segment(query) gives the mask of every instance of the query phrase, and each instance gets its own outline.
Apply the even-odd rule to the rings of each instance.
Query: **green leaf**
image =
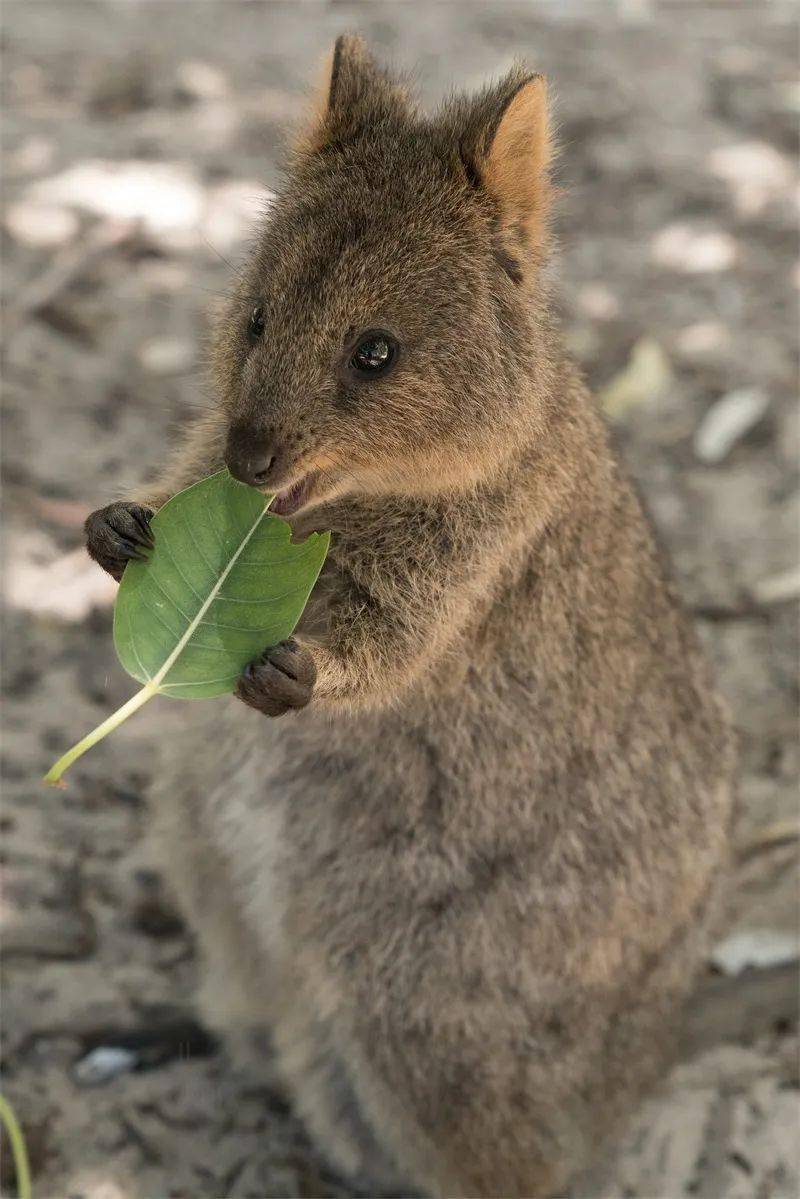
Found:
[[[292,543],[290,525],[267,510],[272,497],[236,481],[224,470],[193,485],[172,498],[151,520],[156,545],[146,562],[131,561],[125,569],[114,610],[114,641],[121,664],[145,686],[132,699],[62,757],[45,778],[57,784],[68,765],[156,694],[196,699],[232,692],[244,667],[265,649],[289,637],[302,614],[328,551],[329,534],[312,534],[299,544]]]
[[[182,698],[206,698],[232,691],[243,668],[265,648],[289,637],[305,607],[327,552],[329,535],[312,534],[299,545],[292,544],[289,524],[267,511],[268,497],[221,471],[176,495],[152,518],[155,547],[147,562],[131,561],[125,569],[114,610],[114,640],[119,659],[129,673],[143,683],[154,683],[159,693]]]

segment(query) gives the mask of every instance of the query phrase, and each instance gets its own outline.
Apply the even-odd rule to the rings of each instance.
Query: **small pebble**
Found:
[[[213,100],[223,98],[229,90],[227,81],[223,73],[215,66],[209,63],[197,60],[190,60],[179,64],[176,74],[179,93],[195,100]]]
[[[180,374],[190,369],[195,362],[195,348],[190,342],[168,337],[156,337],[148,340],[140,345],[138,353],[139,360],[144,369],[153,374],[160,375]]]
[[[651,337],[645,336],[637,341],[631,349],[628,361],[624,368],[601,389],[599,396],[604,411],[612,418],[620,418],[630,409],[655,401],[668,390],[672,380],[672,370],[668,357],[659,343]]]
[[[710,956],[711,963],[725,974],[735,976],[750,968],[762,969],[790,963],[800,957],[800,943],[797,934],[773,930],[748,930],[733,933],[715,946]]]
[[[764,416],[769,406],[769,397],[760,388],[742,388],[729,393],[715,402],[702,419],[694,435],[693,446],[695,454],[700,461],[710,465],[722,462],[736,445]]]
[[[736,181],[757,176],[765,183],[776,188],[787,187],[792,183],[793,175],[790,161],[772,145],[766,142],[750,141],[716,148],[709,156],[709,166],[712,172],[722,178]]]
[[[619,302],[610,290],[602,283],[591,283],[580,288],[577,298],[577,304],[588,317],[595,320],[613,320],[619,313]]]
[[[121,1075],[134,1069],[137,1063],[137,1054],[125,1048],[109,1046],[98,1046],[77,1062],[73,1070],[75,1081],[81,1086],[94,1086],[106,1083]]]
[[[800,597],[800,567],[794,567],[784,572],[764,578],[755,584],[751,590],[752,597],[759,603],[764,604],[775,604],[789,601]]]
[[[655,237],[652,244],[652,254],[655,261],[660,265],[673,270],[688,274],[717,272],[728,269],[735,263],[738,255],[736,242],[728,233],[719,230],[698,228],[686,223],[675,223],[664,228]]]
[[[782,154],[773,146],[765,142],[752,141],[718,147],[709,155],[709,170],[730,186],[737,209],[744,216],[755,216],[772,200],[778,199],[790,193],[794,177],[791,160]]]
[[[730,343],[730,335],[726,326],[717,321],[707,321],[695,323],[680,330],[676,339],[676,347],[678,352],[690,358],[701,357],[723,350]]]
[[[15,241],[38,248],[54,248],[62,245],[71,240],[79,231],[79,220],[76,214],[68,208],[22,201],[9,206],[5,218],[6,229]]]

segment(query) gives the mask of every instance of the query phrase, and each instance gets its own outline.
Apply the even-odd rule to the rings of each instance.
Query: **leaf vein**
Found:
[[[224,601],[233,603],[257,605],[272,604],[278,603],[290,598],[304,589],[303,584],[287,592],[280,595],[281,596],[265,597],[257,599],[244,599],[220,595],[217,597],[218,601]]]
[[[164,680],[173,664],[180,656],[196,629],[203,621],[205,614],[211,606],[219,593],[225,581],[264,517],[266,506],[258,515],[245,535],[202,606],[172,652],[167,658],[154,678],[157,686]]]
[[[205,686],[214,685],[225,682],[234,681],[239,678],[238,674],[211,679],[205,679],[187,682],[165,683],[158,689],[163,693],[170,689],[174,689],[193,686]]]
[[[192,617],[185,613],[175,600],[167,592],[159,581],[155,572],[147,574],[147,581],[155,585],[164,597],[187,622],[191,621]]]
[[[192,584],[182,570],[176,557],[170,546],[168,541],[164,540],[163,543],[170,560],[181,580],[197,601],[202,605],[203,599],[201,594],[197,592]],[[212,576],[217,573],[215,569],[211,567],[199,552],[199,548],[195,541],[195,545],[202,560],[212,574]]]
[[[166,621],[163,616],[153,604],[149,602],[149,596],[143,591],[140,596],[140,601],[143,607],[153,615],[163,626],[167,631],[172,639],[180,635],[173,630]]]
[[[148,670],[144,665],[139,654],[135,639],[135,629],[133,624],[130,606],[126,609],[128,618],[129,634],[131,647],[138,666],[140,670],[145,677],[144,681],[151,682],[151,677]]]
[[[206,557],[195,535],[193,528],[187,521],[185,515],[181,512],[181,518],[183,526],[199,557],[211,574],[212,580],[218,576],[219,568],[210,563]],[[176,565],[175,556],[168,544],[167,546],[171,562]]]

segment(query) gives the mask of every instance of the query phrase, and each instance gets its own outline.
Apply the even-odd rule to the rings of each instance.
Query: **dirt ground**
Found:
[[[158,700],[79,764],[66,791],[46,790],[37,781],[55,757],[132,693],[110,643],[112,587],[81,552],[81,520],[157,465],[173,427],[208,395],[202,354],[215,301],[229,283],[265,189],[276,185],[281,129],[302,107],[304,86],[336,32],[361,30],[377,52],[415,70],[428,102],[453,85],[474,85],[521,53],[553,80],[560,135],[562,308],[569,342],[605,405],[694,610],[741,736],[741,800],[733,897],[690,1022],[684,1056],[637,1121],[603,1190],[610,1199],[775,1199],[798,1194],[798,1083],[793,984],[797,957],[797,457],[796,360],[798,87],[794,6],[762,2],[658,5],[639,0],[533,3],[276,3],[5,0],[3,53],[5,205],[3,219],[5,570],[3,807],[4,1085],[27,1131],[37,1197],[345,1196],[313,1151],[270,1078],[247,1076],[188,1022],[194,973],[192,944],[147,856],[145,796],[152,746],[192,712]],[[134,1068],[97,1082],[97,1047],[128,1048]],[[15,1192],[7,1153],[2,1193]]]

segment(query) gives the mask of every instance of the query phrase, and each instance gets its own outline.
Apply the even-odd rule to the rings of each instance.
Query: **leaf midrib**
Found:
[[[199,626],[205,614],[216,598],[227,577],[263,519],[269,507],[270,498],[265,496],[264,508],[260,512],[222,572],[217,579],[210,593],[188,625],[180,639],[161,667],[150,681],[155,688],[159,688],[171,668],[177,660]]]

